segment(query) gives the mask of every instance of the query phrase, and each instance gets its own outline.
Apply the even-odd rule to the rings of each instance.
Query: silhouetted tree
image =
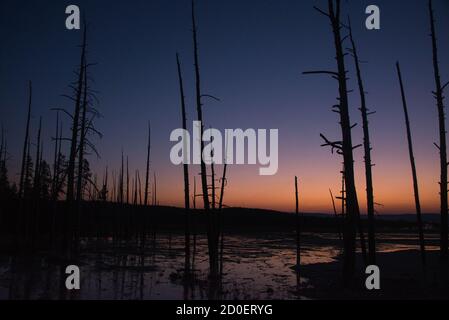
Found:
[[[210,205],[208,187],[206,165],[202,156],[200,165],[201,170],[202,194],[205,212],[208,216],[208,249],[210,273],[213,277],[217,276],[219,271],[218,254],[218,241],[219,237],[218,224],[218,218],[216,214],[210,211]],[[201,123],[201,127],[199,129],[200,133],[200,137],[202,137],[204,130],[204,122],[202,110],[202,98],[207,95],[202,95],[201,88],[201,82],[198,52],[197,33],[197,29],[195,17],[195,9],[194,0],[192,0],[192,29],[193,33],[194,55],[195,77],[196,100],[197,120]],[[200,139],[200,154],[203,155],[204,143],[203,139]]]
[[[195,11],[194,0],[192,0],[192,19],[193,33],[194,55],[195,76],[196,86],[195,84],[196,92],[196,100],[197,120],[201,123],[200,132],[200,137],[202,137],[204,129],[203,121],[202,106],[201,82],[199,62],[198,52],[197,35],[197,29],[195,17]],[[207,176],[206,165],[201,156],[201,177],[204,207],[205,211],[209,210],[210,206],[208,194],[208,189]],[[200,149],[201,155],[204,149],[204,141],[200,138]]]
[[[58,109],[56,116],[56,127],[54,141],[54,152],[53,169],[52,184],[51,189],[52,199],[55,200],[57,199],[56,190],[58,182],[58,169],[59,149],[59,124],[60,126],[59,119],[59,111]]]
[[[190,271],[190,203],[189,178],[189,174],[188,165],[185,152],[183,153],[184,161],[183,167],[184,179],[184,191],[185,213],[185,271],[188,272]],[[179,82],[181,105],[182,125],[182,129],[187,130],[187,126],[186,109],[184,91],[182,74],[181,67],[178,54],[176,54],[178,76]],[[187,137],[183,137],[184,147],[186,147],[187,141],[186,142]],[[186,150],[187,148],[183,148]]]
[[[75,165],[76,157],[77,157],[80,114],[82,106],[82,97],[84,77],[86,62],[85,58],[86,54],[87,38],[86,40],[87,32],[87,27],[84,22],[84,26],[81,55],[80,63],[78,71],[78,78],[76,87],[74,88],[75,98],[71,98],[75,103],[74,111],[72,117],[71,137],[70,142],[70,149],[68,167],[67,192],[66,197],[68,201],[74,200]]]
[[[301,259],[301,253],[300,255],[301,249],[300,241],[301,237],[300,220],[299,209],[298,188],[298,179],[295,175],[295,203],[296,223],[296,272],[298,276],[300,271]],[[297,283],[299,286],[299,276],[297,278],[298,283]]]
[[[25,132],[25,136],[24,140],[22,156],[22,161],[20,177],[19,188],[19,193],[18,191],[19,198],[22,198],[24,194],[25,185],[25,179],[27,167],[27,163],[28,159],[27,156],[29,152],[28,148],[29,146],[29,137],[30,119],[31,115],[32,95],[32,83],[33,82],[29,81],[29,99],[27,117]]]
[[[343,275],[345,285],[349,285],[352,281],[355,271],[355,254],[356,228],[357,220],[360,214],[356,189],[355,185],[353,149],[360,146],[353,147],[351,130],[353,127],[350,122],[348,96],[347,83],[347,72],[345,66],[345,55],[343,49],[343,40],[340,33],[342,27],[340,18],[341,12],[341,7],[340,0],[328,0],[328,12],[315,8],[330,19],[334,40],[337,65],[337,71],[318,71],[306,72],[303,74],[325,74],[330,75],[338,81],[339,87],[339,92],[338,105],[334,106],[334,111],[340,115],[340,122],[342,137],[342,141],[331,141],[321,134],[321,136],[324,141],[323,146],[329,146],[343,156],[346,191],[346,206],[347,212],[345,216],[344,233]]]
[[[41,135],[42,121],[42,117],[40,117],[36,145],[37,145],[35,162],[34,179],[33,185],[34,193],[35,198],[38,199],[39,198],[40,188],[40,175],[41,155]]]
[[[145,185],[144,203],[146,207],[148,204],[148,197],[149,179],[150,161],[151,141],[151,128],[150,121],[148,121],[148,138],[147,151],[146,166]]]
[[[412,172],[413,184],[415,203],[417,217],[417,221],[419,236],[419,241],[421,253],[421,257],[423,266],[426,266],[426,261],[425,244],[420,202],[418,181],[415,162],[413,149],[413,145],[410,125],[405,92],[399,62],[397,62],[396,65],[397,71],[400,87],[403,106],[407,135],[408,147],[411,166]]]
[[[2,125],[1,134],[0,157],[0,198],[5,197],[10,197],[12,194],[10,187],[8,176],[7,161],[7,144],[3,126]]]
[[[371,266],[376,264],[376,244],[375,229],[374,206],[374,197],[372,173],[371,151],[372,149],[370,139],[368,116],[376,112],[369,112],[366,103],[364,85],[361,73],[360,63],[357,50],[350,23],[349,21],[349,29],[350,39],[352,47],[350,51],[353,57],[356,70],[361,105],[360,110],[362,115],[364,147],[365,172],[366,186],[367,204],[368,226],[368,262]],[[359,228],[362,227],[360,216],[359,219]],[[364,245],[364,241],[362,242],[362,249]],[[361,231],[362,237],[363,235],[363,231]]]
[[[30,154],[31,145],[30,141],[28,141],[27,152],[25,166],[24,178],[23,187],[23,197],[26,198],[31,196],[33,189],[33,162],[32,158]]]
[[[444,98],[443,94],[445,89],[449,82],[442,86],[439,67],[437,43],[435,27],[435,22],[432,4],[432,0],[429,0],[429,7],[431,31],[433,58],[433,65],[436,89],[433,93],[437,103],[439,122],[439,145],[435,144],[439,150],[440,158],[440,169],[441,173],[440,178],[440,196],[441,218],[440,252],[441,256],[441,260],[444,265],[448,264],[448,177],[447,144],[446,140],[445,107],[443,102]]]

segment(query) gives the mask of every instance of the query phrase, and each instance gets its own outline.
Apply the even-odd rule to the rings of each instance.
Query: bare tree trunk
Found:
[[[139,205],[142,205],[143,204],[142,197],[141,182],[140,178],[140,174],[138,170],[137,170],[138,186],[139,201]]]
[[[27,159],[29,136],[30,119],[31,115],[32,97],[32,83],[33,82],[29,81],[29,98],[28,109],[26,125],[24,142],[22,156],[22,161],[20,177],[19,190],[19,198],[22,198],[24,194],[24,187],[26,164],[28,159]]]
[[[197,120],[201,123],[200,134],[200,138],[201,166],[201,173],[202,187],[204,207],[207,212],[210,208],[208,193],[207,174],[206,165],[203,160],[202,153],[204,149],[204,142],[202,139],[204,129],[202,111],[202,104],[201,100],[202,96],[201,91],[201,81],[199,67],[198,49],[197,40],[197,32],[195,16],[194,4],[194,0],[192,0],[192,19],[193,31],[194,53],[195,76],[196,82],[196,94]]]
[[[137,170],[135,171],[134,186],[134,195],[133,204],[136,205],[137,205],[137,201],[138,197],[137,192],[138,192],[137,183]]]
[[[224,240],[223,215],[222,211],[223,207],[224,191],[227,181],[226,179],[227,169],[227,159],[225,155],[224,163],[223,172],[221,180],[220,196],[219,201],[219,225],[218,230],[219,234],[220,250],[219,256],[220,264],[219,268],[220,272],[220,277],[224,276],[223,275],[224,253]],[[227,150],[228,146],[226,143],[225,153],[227,156]]]
[[[361,104],[360,110],[362,115],[363,128],[364,144],[365,175],[366,181],[367,206],[368,226],[368,262],[371,266],[376,264],[376,240],[375,233],[374,200],[374,196],[372,174],[371,148],[368,115],[375,113],[369,111],[366,105],[366,100],[364,86],[362,78],[360,64],[358,54],[352,32],[351,26],[349,26],[350,34],[350,38],[352,46],[351,52],[354,58],[354,62],[355,64]],[[361,234],[363,234],[362,228],[360,230]],[[359,221],[360,229],[362,225]],[[364,242],[363,240],[362,249],[364,246]]]
[[[88,90],[87,75],[87,68],[86,61],[84,61],[85,65],[84,66],[84,73],[83,86],[84,84],[83,97],[81,118],[80,139],[78,149],[79,154],[78,157],[78,168],[77,191],[77,195],[78,207],[83,199],[83,177],[85,145],[86,133],[86,124],[87,118],[86,120],[87,108],[87,94]]]
[[[52,195],[52,199],[56,201],[56,190],[58,182],[57,180],[58,168],[58,160],[59,156],[58,151],[59,129],[59,111],[57,111],[56,123],[55,140],[54,138],[55,143],[54,148],[54,155],[52,184],[51,193]]]
[[[346,214],[346,195],[345,180],[344,171],[344,167],[343,165],[343,169],[341,172],[342,177],[341,181],[342,185],[341,190],[341,215],[343,219],[345,218]]]
[[[126,177],[127,175],[126,180],[126,203],[129,204],[129,166],[128,157],[127,155],[126,162]]]
[[[437,42],[436,38],[435,23],[432,5],[432,0],[429,0],[429,7],[433,55],[433,61],[436,91],[433,92],[436,99],[439,119],[439,138],[440,142],[438,146],[440,157],[440,166],[441,170],[440,185],[441,226],[440,245],[440,255],[442,264],[446,266],[448,263],[448,175],[447,168],[448,164],[447,157],[446,129],[445,122],[445,113],[443,101],[444,99],[443,92],[446,85],[442,86],[441,81],[439,68]]]
[[[298,188],[298,177],[295,177],[295,197],[296,203],[295,201],[296,207],[295,205],[296,221],[296,283],[299,290],[300,282],[301,277],[300,279],[299,273],[301,265],[301,224],[299,214],[299,209]]]
[[[146,207],[148,204],[148,195],[149,175],[150,158],[151,140],[151,126],[149,121],[148,124],[148,141],[147,150],[146,169],[145,188],[144,203]]]
[[[210,206],[208,190],[207,174],[206,165],[202,156],[204,148],[204,142],[202,138],[204,130],[204,127],[202,111],[202,101],[200,71],[198,54],[197,35],[197,30],[195,18],[195,11],[194,0],[192,0],[192,18],[193,32],[194,54],[195,75],[196,83],[196,94],[197,120],[201,123],[200,132],[200,144],[201,164],[202,196],[203,196],[204,208],[208,217],[208,249],[209,259],[210,275],[215,279],[218,275],[219,270],[218,253],[218,232],[217,228],[218,226],[216,214],[210,212]]]
[[[39,199],[40,189],[40,159],[41,153],[40,155],[41,141],[41,133],[42,121],[42,117],[40,117],[39,124],[37,139],[36,144],[37,147],[36,152],[34,176],[33,188],[34,190],[34,196],[35,200]]]
[[[157,187],[156,172],[154,172],[154,178],[153,176],[154,184],[154,189],[153,193],[154,203],[153,205],[155,206],[159,205],[157,203]]]
[[[184,188],[185,210],[185,271],[190,273],[190,208],[190,204],[189,175],[188,164],[185,157],[187,155],[183,153],[184,159],[183,169],[184,173]],[[181,67],[178,54],[176,56],[177,62],[177,66],[179,83],[180,91],[181,102],[182,124],[183,131],[187,130],[187,124],[185,102],[183,82],[182,75]],[[187,142],[187,137],[183,137],[184,145],[185,147]]]
[[[345,63],[341,33],[340,8],[340,0],[336,0],[336,5],[334,5],[334,0],[328,0],[328,6],[329,12],[325,13],[318,9],[320,12],[325,14],[330,20],[334,38],[337,65],[338,71],[321,71],[305,72],[305,74],[327,74],[332,76],[339,81],[339,103],[336,107],[336,111],[340,116],[340,122],[342,137],[342,141],[331,142],[323,135],[321,135],[325,143],[323,146],[329,146],[333,149],[337,149],[344,159],[344,169],[346,189],[346,203],[347,213],[345,217],[344,238],[343,273],[344,282],[346,286],[351,285],[355,272],[356,254],[355,256],[357,222],[360,213],[359,208],[354,173],[354,164],[352,136],[351,132],[352,126],[350,121],[347,84],[347,72],[345,67]]]
[[[73,116],[72,128],[72,132],[70,152],[69,158],[67,179],[67,192],[66,199],[70,201],[74,200],[74,189],[75,167],[76,156],[78,144],[78,139],[79,121],[81,105],[81,97],[82,93],[84,76],[85,66],[86,39],[87,30],[87,26],[85,24],[83,35],[83,40],[81,56],[81,60],[80,64],[75,103],[75,108]]]
[[[124,199],[124,157],[123,150],[122,148],[121,155],[121,165],[119,181],[119,201],[121,205],[123,205]]]
[[[415,162],[413,149],[413,145],[410,125],[406,98],[405,93],[399,62],[398,61],[396,65],[400,86],[406,125],[407,135],[409,154],[412,172],[413,183],[415,203],[417,218],[421,256],[423,267],[425,267],[426,263],[425,243],[421,210],[418,182]]]
[[[31,247],[34,248],[37,239],[38,223],[39,202],[40,198],[40,188],[41,174],[40,176],[41,168],[41,136],[42,120],[41,116],[39,120],[39,125],[36,144],[37,148],[36,150],[35,167],[34,171],[33,192],[33,208],[31,214],[30,221],[31,219],[30,225]]]
[[[215,210],[216,208],[216,201],[215,182],[215,167],[213,161],[211,164],[211,190],[212,206],[212,210]],[[214,156],[214,152],[212,149],[212,155],[211,153],[212,159]],[[211,139],[211,144],[213,140],[214,139]]]
[[[196,178],[194,175],[194,187],[193,202],[193,208],[196,209],[196,195],[197,197],[196,190]]]

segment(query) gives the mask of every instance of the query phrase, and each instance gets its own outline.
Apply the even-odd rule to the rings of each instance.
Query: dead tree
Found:
[[[135,171],[134,186],[134,196],[133,203],[136,207],[138,199],[138,195],[137,178],[137,170]]]
[[[197,30],[195,17],[195,13],[194,0],[192,0],[192,19],[193,33],[194,55],[195,76],[196,84],[196,100],[197,120],[201,123],[200,132],[200,137],[202,137],[204,131],[202,109],[201,78],[200,78],[198,50],[197,39]],[[210,206],[208,194],[207,171],[205,162],[201,158],[201,176],[204,208],[206,211],[210,209]],[[200,138],[200,151],[202,156],[204,148],[204,141]]]
[[[53,169],[52,190],[52,198],[55,202],[57,198],[56,195],[56,190],[58,183],[58,175],[59,171],[58,166],[59,155],[58,151],[59,141],[59,111],[58,109],[56,116],[56,126],[54,142],[55,142],[54,149],[54,156]]]
[[[306,72],[303,74],[325,74],[330,75],[339,82],[339,91],[338,104],[334,107],[334,111],[339,114],[342,137],[342,141],[331,141],[321,134],[324,144],[321,146],[330,146],[332,151],[337,150],[337,153],[343,156],[346,190],[346,203],[347,213],[345,217],[344,232],[343,276],[345,285],[349,285],[352,281],[355,271],[356,254],[355,256],[357,221],[360,213],[359,208],[354,173],[354,163],[353,150],[359,146],[353,146],[351,129],[354,127],[350,122],[347,83],[347,72],[345,66],[345,55],[343,49],[343,40],[341,36],[341,30],[342,26],[340,18],[340,0],[336,0],[334,5],[334,0],[328,0],[328,13],[316,8],[316,9],[323,14],[328,17],[331,23],[334,41],[337,65],[337,71],[318,71]]]
[[[87,27],[88,26],[84,25],[83,37],[83,41],[82,45],[80,67],[79,65],[77,86],[75,89],[75,105],[74,112],[72,116],[72,123],[70,145],[70,149],[67,178],[67,190],[66,199],[70,201],[74,200],[74,192],[75,170],[75,164],[77,153],[78,144],[79,124],[80,113],[82,101],[81,102],[81,97],[83,89],[83,85],[85,68],[86,38],[87,31]]]
[[[121,155],[121,166],[119,180],[119,201],[123,206],[124,200],[124,157],[123,150],[122,148]]]
[[[219,268],[220,272],[220,277],[224,276],[223,275],[223,267],[224,261],[223,257],[224,253],[224,241],[223,218],[222,208],[223,209],[224,190],[227,183],[226,175],[227,173],[227,157],[225,156],[224,161],[223,172],[222,176],[220,180],[221,184],[220,192],[219,205],[218,204],[219,210],[219,225],[218,230],[219,230],[220,252],[220,264]],[[226,142],[225,154],[226,156],[227,155],[228,145]]]
[[[126,203],[129,204],[129,168],[128,155],[126,158]]]
[[[77,191],[77,198],[78,202],[82,201],[83,195],[83,167],[85,149],[86,129],[86,123],[87,107],[88,109],[87,102],[88,89],[87,80],[87,67],[85,63],[84,68],[84,74],[83,83],[84,87],[83,94],[82,110],[81,117],[80,138],[78,150],[79,153],[78,158],[78,168]]]
[[[20,177],[19,188],[19,198],[22,198],[24,195],[24,189],[26,165],[28,160],[27,158],[28,150],[27,150],[29,142],[29,137],[30,119],[31,115],[32,97],[32,83],[33,82],[29,81],[29,98],[28,109],[26,125],[25,131],[25,135],[23,147],[22,157],[22,161]]]
[[[370,139],[368,116],[373,114],[376,112],[370,112],[366,104],[366,99],[364,85],[361,73],[360,62],[351,26],[349,21],[349,29],[350,39],[352,47],[350,51],[354,59],[361,104],[360,110],[362,115],[364,147],[365,173],[366,185],[367,205],[368,227],[368,262],[371,266],[376,264],[376,247],[374,207],[374,197],[372,173],[372,169],[373,165],[371,159],[371,151],[372,149]],[[360,228],[361,228],[360,218],[359,220]]]
[[[34,183],[33,181],[34,197],[36,201],[39,198],[40,184],[40,168],[41,160],[40,162],[41,154],[41,135],[42,121],[42,117],[40,117],[36,144],[37,148],[36,149],[35,168],[34,173]]]
[[[101,158],[94,144],[89,138],[91,136],[96,136],[101,139],[103,135],[94,127],[94,119],[101,117],[101,115],[95,107],[95,102],[98,103],[98,99],[96,96],[96,92],[89,87],[89,76],[88,69],[94,64],[87,64],[87,60],[85,57],[85,65],[83,87],[84,85],[83,95],[82,110],[80,122],[80,136],[78,150],[78,169],[77,192],[77,197],[78,201],[81,201],[83,196],[83,189],[86,183],[96,188],[91,179],[85,176],[84,167],[86,156],[92,152],[99,158]]]
[[[185,271],[188,272],[190,271],[190,209],[190,205],[189,174],[188,165],[185,152],[183,155],[184,157],[183,171],[184,175],[184,188],[185,210]],[[184,91],[182,74],[181,67],[178,54],[176,54],[178,76],[179,82],[181,105],[182,123],[182,127],[186,132],[187,128],[186,109]],[[185,137],[183,137],[184,147],[187,142]]]
[[[214,161],[212,161],[211,164],[211,196],[212,206],[212,210],[215,210],[216,208],[216,195],[215,176],[215,168]],[[214,151],[212,148],[211,153],[211,159],[214,159]],[[211,145],[213,142],[214,137],[211,137]]]
[[[414,194],[416,211],[419,236],[419,240],[423,267],[425,267],[426,263],[425,243],[421,210],[420,200],[419,193],[418,181],[415,162],[413,149],[413,145],[410,125],[407,104],[405,92],[401,72],[399,62],[397,62],[396,65],[397,71],[400,87],[403,106],[407,135],[409,154],[412,173]]]
[[[298,179],[295,175],[295,203],[296,223],[296,272],[298,276],[299,274],[301,261],[300,256],[300,252],[301,248],[300,243],[300,220],[299,209],[298,188]],[[299,276],[298,278],[298,286],[299,284]]]
[[[137,170],[138,186],[139,201],[139,205],[142,205],[143,204],[142,197],[141,183],[139,170]]]
[[[218,239],[219,235],[218,228],[218,223],[216,214],[210,211],[210,205],[208,189],[207,174],[206,165],[202,156],[200,165],[201,171],[202,193],[204,208],[208,217],[208,226],[207,230],[208,242],[208,249],[209,259],[210,275],[214,277],[218,276],[219,269],[218,252]],[[200,123],[200,137],[202,137],[204,130],[202,108],[202,100],[200,71],[198,54],[197,31],[195,16],[195,11],[194,0],[192,0],[192,29],[193,33],[194,55],[195,77],[197,119]],[[204,146],[204,142],[202,138],[200,140],[200,154],[203,155]]]
[[[448,172],[447,149],[446,134],[444,98],[444,90],[449,84],[448,82],[442,86],[439,67],[437,43],[435,27],[435,22],[432,4],[432,0],[429,0],[429,7],[431,31],[433,58],[433,65],[436,89],[433,93],[437,103],[439,122],[439,145],[435,144],[439,151],[440,159],[440,168],[441,172],[440,179],[440,196],[441,218],[440,229],[441,227],[440,242],[440,253],[441,261],[445,266],[448,262]]]
[[[57,145],[57,156],[55,165],[56,167],[54,179],[55,187],[53,191],[52,198],[55,202],[59,199],[59,195],[63,188],[66,178],[67,173],[65,169],[64,155],[62,154],[63,128],[62,122],[60,122],[59,127],[59,136],[56,137]]]
[[[145,186],[144,203],[146,207],[148,204],[148,196],[149,176],[150,160],[151,140],[151,128],[150,121],[148,121],[148,137],[147,152],[146,167]]]
[[[196,199],[197,195],[196,190],[196,178],[194,175],[194,190],[192,199],[193,203],[193,208],[196,209]]]

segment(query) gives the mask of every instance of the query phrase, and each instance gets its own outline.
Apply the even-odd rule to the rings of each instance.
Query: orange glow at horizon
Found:
[[[297,170],[291,165],[281,165],[277,175],[270,177],[262,177],[257,174],[257,166],[228,166],[228,182],[225,189],[224,202],[227,206],[268,209],[290,212],[294,212],[294,175],[299,177],[299,190],[300,210],[304,212],[319,213],[333,213],[332,203],[329,192],[330,188],[335,197],[340,195],[341,185],[341,177],[338,162],[329,157],[319,163],[306,162]],[[415,206],[410,168],[407,156],[402,158],[398,161],[390,162],[388,166],[374,166],[374,184],[376,211],[380,214],[407,213],[415,214]],[[438,171],[435,165],[430,163],[421,164],[419,180],[421,205],[423,213],[439,213],[439,204]],[[171,205],[180,207],[184,205],[182,177],[182,168],[180,167],[163,173],[165,177],[164,184],[158,185],[158,197],[160,204]],[[360,209],[363,215],[366,211],[366,200],[364,170],[363,163],[359,161],[355,168],[357,189]],[[191,167],[190,191],[193,196],[193,173],[196,174],[197,193],[201,193],[201,186],[198,167]],[[197,207],[202,207],[202,197],[197,197],[196,202]],[[222,170],[221,166],[217,166],[217,180],[221,176]],[[336,200],[337,211],[340,212],[341,202]],[[216,186],[221,186],[217,181]]]

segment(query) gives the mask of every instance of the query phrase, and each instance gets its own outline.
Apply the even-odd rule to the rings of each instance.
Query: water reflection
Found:
[[[184,240],[183,235],[158,234],[156,239],[146,239],[144,248],[137,247],[133,241],[114,243],[109,239],[97,239],[84,244],[82,254],[78,263],[81,271],[81,290],[68,292],[63,286],[66,276],[64,272],[67,263],[53,259],[44,252],[37,256],[25,258],[0,257],[0,299],[154,299],[197,300],[214,298],[225,299],[292,299],[305,298],[298,295],[296,273],[292,268],[296,262],[294,236],[290,234],[274,233],[260,236],[227,235],[224,250],[223,278],[219,280],[208,279],[207,241],[205,237],[198,235],[196,239],[195,258],[192,274],[186,277],[184,273]],[[341,244],[337,236],[330,234],[305,234],[302,240],[301,264],[307,265],[332,262],[339,256]],[[415,238],[409,235],[393,234],[395,235],[379,235],[378,240],[378,251],[383,252],[392,252],[413,249],[418,249]],[[436,238],[430,238],[428,250],[436,249]],[[309,286],[307,279],[300,278],[300,287]]]

